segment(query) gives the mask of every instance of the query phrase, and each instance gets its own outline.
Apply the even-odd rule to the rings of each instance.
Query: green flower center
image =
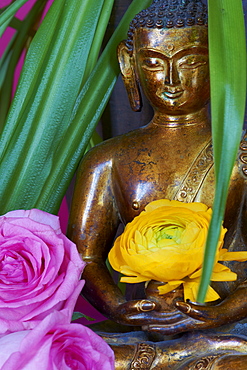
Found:
[[[183,231],[184,233],[184,228],[180,226],[169,224],[171,225],[162,225],[151,227],[146,229],[144,233],[142,233],[138,230],[135,231],[134,243],[137,252],[142,254],[148,252],[146,251],[155,252],[166,247],[169,248],[176,249],[181,242]]]
[[[172,225],[168,225],[170,226],[162,226],[157,228],[154,228],[154,238],[155,238],[157,243],[162,240],[166,239],[167,240],[171,240],[171,239],[178,244],[181,242],[181,235],[183,231],[183,228],[178,226]]]

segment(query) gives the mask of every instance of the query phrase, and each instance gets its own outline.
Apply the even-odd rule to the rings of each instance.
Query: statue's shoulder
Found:
[[[129,132],[106,140],[98,144],[89,151],[84,157],[83,161],[89,161],[96,162],[101,161],[102,163],[105,161],[113,160],[119,156],[131,154],[132,150],[137,150],[138,146],[141,146],[144,141],[145,143],[145,138],[149,138],[149,131],[146,126],[144,126]]]

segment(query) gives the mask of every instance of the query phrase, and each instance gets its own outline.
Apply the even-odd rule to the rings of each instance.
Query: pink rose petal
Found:
[[[66,322],[70,321],[76,300],[84,283],[80,279],[84,264],[78,253],[76,247],[61,231],[58,217],[36,209],[26,211],[22,210],[9,212],[5,215],[0,217],[0,333],[31,328],[47,315],[54,310],[63,310],[66,306],[68,315]]]

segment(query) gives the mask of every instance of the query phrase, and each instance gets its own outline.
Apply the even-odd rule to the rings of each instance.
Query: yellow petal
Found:
[[[187,226],[182,235],[181,242],[184,244],[186,244],[194,242],[195,239],[199,237],[200,239],[200,235],[201,229],[193,222],[192,222],[188,225]],[[205,238],[203,238],[203,245],[205,242]]]
[[[220,297],[216,291],[210,286],[209,286],[206,297],[205,302],[209,302],[214,301],[219,299]]]
[[[158,208],[166,206],[170,206],[170,200],[166,199],[160,199],[162,200],[158,200],[150,202],[145,208],[145,211],[150,212]]]
[[[172,281],[174,282],[170,282],[164,285],[162,285],[158,287],[159,293],[160,295],[165,294],[175,289],[180,286],[183,281]]]
[[[237,280],[237,274],[231,271],[227,272],[225,272],[214,274],[216,273],[212,273],[211,280],[214,281],[233,281]]]
[[[138,253],[142,253],[142,252],[146,253],[147,251],[147,250],[143,244],[136,244],[137,252]]]
[[[145,233],[145,236],[148,243],[153,242],[153,238],[154,234],[153,230],[150,226]]]
[[[114,270],[119,271],[121,265],[125,264],[122,254],[120,251],[120,242],[121,236],[117,238],[114,245],[114,248],[111,249],[108,255],[109,262],[113,268]]]
[[[237,277],[238,276],[227,267],[219,263],[216,263],[213,270],[211,278],[212,281],[235,281]],[[199,269],[194,273],[188,276],[191,279],[199,278],[200,277],[202,273],[202,269]]]
[[[217,263],[214,267],[211,278],[212,281],[235,281],[237,278],[237,274],[231,271],[228,267],[223,265],[219,263]]]
[[[122,265],[120,268],[120,272],[125,275],[132,276],[133,276],[137,275],[136,272],[131,269],[132,268],[127,265]],[[137,274],[139,275],[141,274]]]
[[[204,211],[205,213],[208,209],[208,208],[205,204],[197,202],[189,203],[185,203],[178,201],[174,200],[162,199],[161,200],[157,200],[149,203],[145,208],[145,210],[149,212],[154,210],[155,209],[162,207],[168,206],[173,207],[180,207],[184,208],[189,209],[195,212]]]
[[[149,280],[145,280],[147,279],[142,277],[142,276],[138,276],[134,277],[121,277],[120,282],[129,283],[139,283],[147,281]]]
[[[142,235],[138,229],[137,231],[136,229],[135,234],[134,240],[136,244],[142,244]]]
[[[122,282],[131,283],[137,283],[146,281],[150,280],[149,278],[144,275],[140,274],[139,274],[134,271],[128,266],[124,265],[125,266],[121,266],[120,269],[121,274],[126,275],[128,276],[121,277],[120,281]]]
[[[184,293],[184,301],[189,300],[193,302],[196,302],[196,296],[198,289],[198,287],[199,283],[191,283],[185,282],[183,283]]]
[[[221,252],[226,250],[222,248],[219,259],[221,261],[237,261],[241,262],[242,261],[246,261],[247,259],[247,252],[243,251],[235,252],[227,252],[223,253]]]
[[[221,263],[218,263],[218,262],[214,265],[213,270],[213,272],[217,273],[218,272],[229,271],[230,269],[226,266]]]
[[[159,248],[166,248],[171,246],[175,246],[178,244],[172,239],[162,239],[160,240],[159,240],[157,244]]]
[[[193,302],[196,302],[196,299],[199,287],[199,279],[196,280],[191,282],[189,282],[185,281],[183,285],[184,287],[184,300],[186,301],[188,299]],[[220,297],[216,291],[210,286],[209,285],[207,292],[205,301],[208,302],[218,300]]]
[[[125,251],[129,251],[127,252],[131,255],[139,253],[138,252],[137,244],[135,243],[133,239],[130,239],[129,242],[129,248],[122,248],[122,254]]]
[[[177,281],[181,281],[190,275],[190,281],[200,277],[206,238],[212,210],[202,203],[193,203],[189,204],[165,199],[152,202],[136,217],[131,222],[127,224],[123,233],[116,241],[109,255],[109,260],[114,269],[127,275],[128,282],[145,281],[153,279],[158,281],[169,282],[170,286],[176,284]],[[220,273],[215,276],[225,280],[227,276],[231,280],[235,277],[231,271],[224,270],[224,276],[222,267],[220,271],[213,271]],[[222,227],[222,230],[216,258],[218,259],[220,252],[222,256],[227,252],[221,248],[225,231]],[[189,294],[194,296],[198,284],[194,282],[190,289],[193,293]]]
[[[199,278],[201,276],[202,272],[202,268],[199,269],[193,273],[189,275],[189,278],[192,279]]]

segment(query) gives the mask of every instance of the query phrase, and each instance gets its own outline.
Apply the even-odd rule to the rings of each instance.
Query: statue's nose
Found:
[[[176,64],[175,63],[173,60],[169,60],[167,64],[167,71],[165,79],[165,84],[168,85],[172,85],[174,86],[180,84],[180,81]]]

